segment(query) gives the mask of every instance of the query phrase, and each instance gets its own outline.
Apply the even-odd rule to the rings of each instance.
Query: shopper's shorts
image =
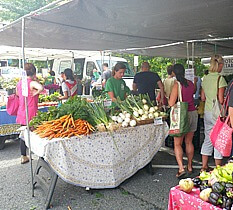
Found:
[[[195,132],[197,130],[198,116],[196,109],[195,111],[189,111],[188,114],[189,122],[190,132]]]

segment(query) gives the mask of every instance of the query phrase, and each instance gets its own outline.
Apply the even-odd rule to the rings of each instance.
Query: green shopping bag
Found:
[[[178,81],[178,101],[172,108],[171,106],[170,119],[170,124],[169,135],[175,137],[179,137],[189,132],[190,128],[189,129],[188,112],[188,103],[186,102],[182,102],[182,98],[181,89],[180,83]]]

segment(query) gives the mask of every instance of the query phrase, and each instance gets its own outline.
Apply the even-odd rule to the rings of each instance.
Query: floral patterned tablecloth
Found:
[[[211,204],[200,199],[199,196],[200,192],[198,188],[193,188],[192,192],[188,193],[182,192],[184,191],[179,190],[179,186],[177,186],[172,188],[171,189],[169,195],[168,210],[187,210],[185,209],[192,210],[219,210],[222,208],[218,208],[218,207]]]
[[[48,141],[46,138],[42,139],[34,133],[30,133],[31,137],[31,148],[34,153],[41,157],[44,157],[45,161],[48,162],[55,172],[64,180],[69,183],[85,187],[96,188],[113,188],[118,186],[125,180],[133,175],[151,161],[154,156],[160,149],[168,133],[168,127],[165,121],[162,125],[158,125],[150,124],[126,128],[121,129],[112,133],[108,132],[99,132],[80,138],[74,137],[63,139],[55,139]]]

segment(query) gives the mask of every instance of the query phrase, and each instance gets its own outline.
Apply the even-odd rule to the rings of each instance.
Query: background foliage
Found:
[[[187,59],[178,59],[159,57],[154,57],[139,55],[139,65],[136,69],[134,66],[134,54],[125,54],[113,53],[112,56],[122,57],[126,59],[131,67],[131,68],[135,70],[135,72],[139,72],[141,64],[145,61],[149,62],[151,69],[151,71],[158,73],[161,78],[166,78],[167,76],[167,66],[168,66],[172,64],[179,63],[183,64],[185,68],[188,68],[187,61]],[[196,58],[194,61],[196,70],[196,75],[202,77],[203,77],[204,73],[205,70],[209,68],[208,67],[202,64],[200,58]]]
[[[12,21],[17,19],[24,15],[25,15],[50,3],[56,0],[0,0],[0,7],[1,5],[0,12],[0,20],[3,21]]]

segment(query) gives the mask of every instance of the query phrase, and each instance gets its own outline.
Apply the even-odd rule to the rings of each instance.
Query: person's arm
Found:
[[[34,91],[32,91],[32,96],[35,96],[41,93],[44,89],[42,85],[38,82],[36,81],[32,81],[30,84],[30,89]]]
[[[171,92],[170,97],[168,102],[169,106],[174,106],[177,100],[178,96],[178,84],[179,83],[175,82]]]
[[[113,92],[108,92],[108,94],[112,101],[113,102],[117,100],[115,97]]]
[[[57,84],[56,79],[55,77],[54,80],[54,84]]]
[[[224,100],[224,97],[225,87],[222,87],[218,89],[218,99],[220,104],[223,104]]]
[[[18,92],[18,88],[16,86],[16,95],[19,96]]]
[[[163,106],[164,98],[164,86],[161,80],[160,79],[157,83],[157,84],[160,89],[160,104],[162,104]]]
[[[63,96],[59,97],[59,100],[64,100],[69,98],[68,93],[68,91],[63,91]]]
[[[135,83],[134,82],[132,86],[133,90],[134,91],[136,92],[137,90],[137,84]]]
[[[192,94],[195,94],[197,89],[197,84],[198,78],[196,76],[194,79],[194,93]]]
[[[231,127],[233,127],[233,107],[231,107],[229,106],[228,110],[230,118]]]
[[[103,79],[102,82],[102,86],[105,87],[106,81],[106,79]]]
[[[203,102],[206,101],[206,98],[203,88],[201,90],[201,99]]]

